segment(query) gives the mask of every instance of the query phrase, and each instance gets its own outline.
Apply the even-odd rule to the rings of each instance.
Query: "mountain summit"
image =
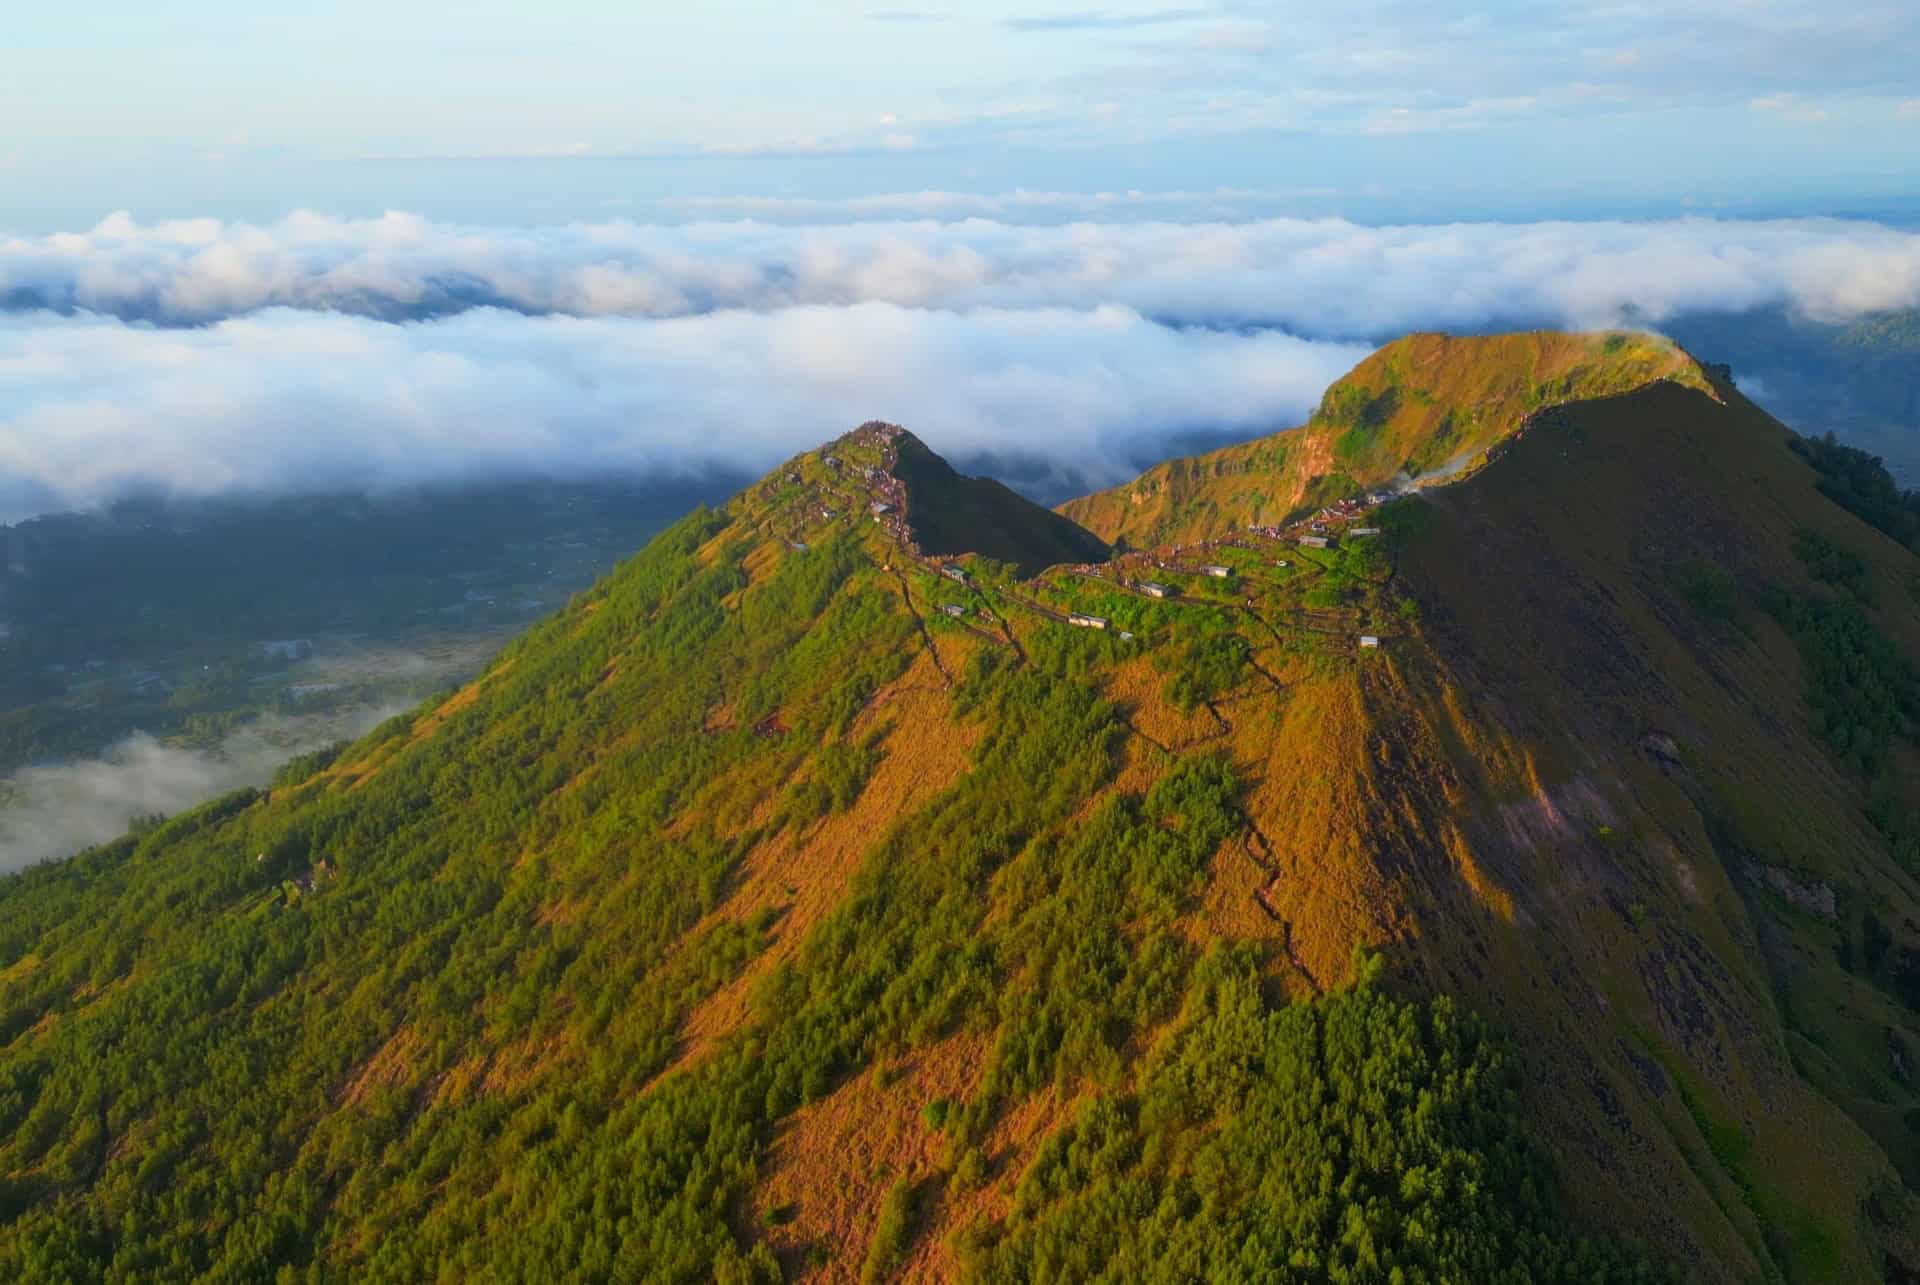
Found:
[[[1072,521],[1031,502],[993,479],[963,477],[908,430],[874,420],[820,449],[790,461],[747,495],[779,513],[775,520],[799,527],[831,520],[837,509],[864,509],[909,555],[929,557],[978,556],[1007,564],[1024,577],[1056,563],[1103,561],[1110,551],[1104,542]]]
[[[1131,484],[1068,502],[1060,511],[1107,539],[1149,544],[1216,538],[1249,524],[1268,525],[1367,489],[1407,490],[1445,480],[1471,468],[1548,407],[1620,395],[1659,382],[1669,382],[1719,398],[1717,378],[1669,340],[1633,331],[1584,334],[1538,331],[1468,338],[1430,333],[1413,334],[1381,348],[1330,387],[1307,425],[1258,440],[1159,465]]]
[[[16,1279],[1127,1279],[1874,1281],[1920,1271],[1920,562],[1856,496],[1862,461],[1792,434],[1678,351],[1639,337],[1525,335],[1473,341],[1418,335],[1362,365],[1306,427],[1066,507],[1123,549],[952,470],[904,431],[876,422],[793,460],[719,509],[697,511],[504,653],[476,682],[278,780],[0,886],[0,1271]]]

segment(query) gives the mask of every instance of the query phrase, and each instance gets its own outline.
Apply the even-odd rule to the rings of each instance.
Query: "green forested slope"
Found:
[[[1504,1055],[1471,1021],[1370,993],[1279,1011],[1260,995],[1248,955],[1203,949],[1172,931],[1216,847],[1238,826],[1231,769],[1215,757],[1184,763],[1142,796],[1114,794],[1084,824],[1067,823],[1112,774],[1122,725],[1069,648],[1014,671],[978,663],[955,698],[986,731],[971,773],[876,841],[847,899],[764,986],[753,1023],[698,1067],[657,1082],[686,1009],[763,948],[770,923],[703,923],[745,852],[771,827],[807,823],[794,806],[733,834],[724,813],[688,817],[685,805],[730,772],[774,783],[804,776],[867,695],[906,666],[908,623],[849,537],[815,545],[726,606],[748,577],[727,515],[699,514],[667,533],[605,586],[504,654],[471,702],[393,722],[320,777],[266,799],[239,796],[74,862],[37,869],[0,887],[0,948],[5,950],[5,1213],[0,1260],[14,1279],[303,1278],[691,1279],[776,1270],[728,1218],[777,1119],[885,1054],[959,1028],[994,1032],[995,1050],[981,1092],[947,1123],[958,1165],[1005,1107],[1062,1076],[1123,1089],[1138,1039],[1154,1045],[1144,1102],[1097,1098],[1075,1130],[1126,1117],[1125,1136],[1082,1170],[1070,1132],[1035,1162],[1004,1248],[977,1230],[965,1261],[985,1276],[1046,1274],[1054,1223],[1121,1200],[1158,1202],[1185,1238],[1157,1270],[1242,1254],[1313,1277],[1368,1279],[1400,1262],[1442,1278],[1576,1254],[1553,1221],[1551,1192],[1518,1131]],[[1194,1167],[1264,1184],[1259,1202],[1212,1215],[1195,1208]],[[462,1068],[536,1050],[510,1091],[461,1092]],[[736,700],[732,731],[703,731],[712,704]],[[1262,1179],[1265,1147],[1285,1142],[1290,1170]],[[770,738],[752,725],[777,709],[790,731]],[[1238,1120],[1239,1134],[1208,1142],[1213,1120]]]

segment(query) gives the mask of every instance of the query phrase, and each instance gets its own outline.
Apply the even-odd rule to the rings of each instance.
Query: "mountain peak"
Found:
[[[1477,337],[1418,332],[1383,346],[1330,386],[1306,425],[1198,457],[1169,461],[1126,486],[1073,501],[1061,511],[1103,537],[1141,543],[1206,538],[1249,524],[1278,524],[1308,509],[1374,488],[1410,489],[1452,479],[1481,465],[1492,451],[1548,408],[1626,394],[1662,381],[1685,387],[1717,400],[1725,400],[1726,382],[1670,340],[1649,333],[1528,331]]]
[[[1423,460],[1438,464],[1458,460],[1471,444],[1507,435],[1542,407],[1617,395],[1666,379],[1719,399],[1719,390],[1706,370],[1676,343],[1651,333],[1622,331],[1582,333],[1531,331],[1485,336],[1455,336],[1437,332],[1414,333],[1384,345],[1330,387],[1308,423],[1343,431],[1342,457],[1362,469],[1373,463],[1406,467],[1417,477]],[[1401,460],[1379,449],[1399,439],[1416,448],[1416,453]]]
[[[1110,554],[1107,544],[1069,519],[1032,502],[993,479],[963,476],[909,430],[889,422],[872,419],[815,451],[794,458],[741,497],[793,543],[804,544],[802,532],[823,522],[838,522],[846,517],[871,518],[911,555],[929,557],[977,556],[1011,564],[1019,576],[1030,576],[1050,565],[1104,560]]]

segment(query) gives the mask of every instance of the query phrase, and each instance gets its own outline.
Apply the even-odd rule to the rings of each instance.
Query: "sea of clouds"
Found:
[[[1327,385],[1381,339],[1412,329],[1659,324],[1687,312],[1779,307],[1824,322],[1920,303],[1920,234],[1868,222],[1831,220],[1487,223],[1375,228],[1337,219],[1191,223],[1145,221],[1023,226],[983,218],[786,225],[751,221],[504,228],[445,225],[402,213],[357,221],[304,212],[265,227],[200,219],[146,225],[116,214],[86,232],[0,239],[0,522],[152,487],[190,494],[408,484],[506,476],[686,471],[717,465],[754,473],[870,417],[904,422],[951,456],[1019,456],[1091,484],[1121,479],[1154,444],[1195,433],[1254,435],[1300,421]]]
[[[188,495],[475,480],[508,476],[672,475],[715,465],[755,473],[873,417],[901,421],[949,453],[1021,452],[1108,482],[1140,440],[1198,425],[1248,436],[1297,421],[1328,383],[1367,352],[1364,345],[1307,341],[1274,331],[1242,334],[1159,325],[1124,307],[938,310],[869,302],[648,319],[524,315],[488,308],[405,325],[278,307],[196,328],[161,329],[90,314],[0,316],[0,516],[84,505],[155,484]]]
[[[1787,304],[1823,320],[1912,305],[1920,298],[1920,233],[1860,221],[1828,220],[1491,223],[1372,227],[1337,219],[1269,219],[1234,223],[1126,222],[1025,226],[984,219],[855,222],[801,227],[749,221],[655,226],[618,222],[532,229],[444,225],[399,212],[360,221],[302,212],[266,227],[204,219],[144,224],[117,213],[87,232],[0,240],[0,300],[11,309],[80,310],[135,321],[198,325],[277,306],[401,320],[490,306],[528,313],[649,318],[874,302],[948,310],[1125,307],[1170,324],[1277,326],[1315,336],[1366,338],[1423,327],[1471,327],[1497,318],[1534,317],[1588,328],[1634,318],[1654,323],[1681,311]]]

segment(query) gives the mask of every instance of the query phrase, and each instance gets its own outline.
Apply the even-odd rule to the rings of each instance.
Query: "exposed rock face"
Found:
[[[1762,883],[1798,909],[1830,921],[1838,919],[1838,904],[1835,890],[1821,882],[1804,882],[1791,871],[1777,866],[1761,866],[1757,873]]]

